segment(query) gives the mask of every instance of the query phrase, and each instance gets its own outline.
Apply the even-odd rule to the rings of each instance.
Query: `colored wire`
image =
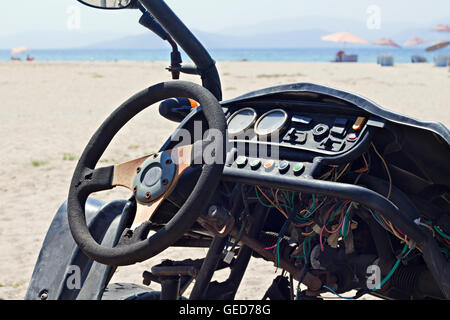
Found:
[[[350,165],[350,163],[347,163],[343,170],[339,173],[335,180],[336,181],[346,172]]]
[[[325,288],[332,292],[333,294],[342,299],[351,300],[355,300],[354,298],[350,297],[344,297],[335,292],[334,290],[329,287],[325,285],[323,285],[323,288]]]
[[[320,248],[323,253],[324,249],[323,242],[322,240],[323,236],[323,232],[326,231],[331,234],[338,232],[343,223],[342,212],[341,215],[341,219],[339,225],[336,229],[331,231],[326,228],[326,225],[330,222],[331,222],[338,212],[344,209],[346,205],[351,202],[348,200],[344,202],[334,211],[334,212],[332,216],[328,218],[326,223],[322,226],[319,236],[319,240]],[[324,217],[327,217],[334,208],[337,205],[335,203],[327,212]]]
[[[416,220],[415,221],[416,224],[424,227],[431,231],[433,234],[433,238],[435,235],[435,231],[432,226],[429,225],[425,223],[421,223],[420,218]]]
[[[279,253],[280,245],[281,237],[279,236],[277,243],[277,251],[276,249],[277,257],[277,267],[280,267],[280,251]]]
[[[319,180],[326,179],[332,174],[335,169],[335,167],[332,167],[332,169],[320,177],[319,176]]]
[[[307,212],[307,214],[304,214],[303,217],[308,218],[315,212],[316,202],[316,197],[313,193],[312,195],[312,202],[309,208],[307,209],[302,210],[301,213],[303,212]]]
[[[271,204],[273,206],[285,216],[285,218],[288,218],[288,216],[285,211],[282,210],[282,209],[275,205],[275,204],[262,190],[259,186],[256,186],[257,190],[259,190],[260,193],[261,191],[261,193]]]
[[[304,240],[303,245],[303,249],[305,265],[307,264],[307,259],[311,252],[311,237],[308,237],[308,252],[306,253],[305,247],[306,239]]]
[[[371,142],[371,144],[374,150],[377,155],[381,160],[385,168],[386,172],[388,176],[389,182],[389,190],[387,195],[387,199],[390,199],[392,188],[392,178],[387,164],[385,160],[382,156],[378,151],[375,146],[373,142]]]
[[[324,248],[322,240],[323,232],[325,228],[326,224],[325,222],[323,226],[321,229],[319,236],[319,240],[320,248],[323,253],[324,249]],[[336,205],[337,204],[333,204],[328,210],[325,215],[326,218],[334,208]]]
[[[360,169],[354,171],[357,173],[363,173],[368,171],[369,169],[369,165],[364,155],[364,154],[363,152],[362,157],[363,158],[365,165],[366,166]]]
[[[440,229],[438,226],[434,226],[434,230],[436,230],[436,232],[444,238],[448,240],[450,240],[450,236],[446,234],[441,230]]]
[[[345,219],[343,217],[342,219],[342,214],[341,217],[340,221],[338,225],[338,227],[337,227],[333,230],[328,230],[328,229],[325,224],[323,227],[323,229],[329,233],[329,234],[333,234],[339,232],[339,231],[342,226]]]
[[[406,257],[405,253],[408,248],[408,244],[405,243],[405,245],[400,255],[400,259],[399,257],[393,267],[385,278],[381,281],[379,285],[376,286],[371,290],[375,291],[381,288],[391,277],[394,273],[398,267],[401,261],[404,257]],[[410,251],[412,251],[411,249]],[[409,255],[409,252],[408,253]]]
[[[242,222],[241,227],[235,239],[235,241],[231,250],[233,250],[235,246],[236,246],[240,239],[241,234],[244,228],[245,224],[246,223]]]
[[[350,231],[351,227],[351,221],[349,221],[351,217],[353,209],[353,203],[350,203],[350,205],[347,210],[344,216],[344,222],[342,226],[342,229],[341,234],[343,238],[344,240]],[[346,230],[348,231],[345,231]]]
[[[256,186],[255,187],[255,193],[258,200],[260,204],[264,206],[265,207],[271,208],[275,206],[272,205],[268,205],[263,202],[260,197],[258,193],[258,190]]]
[[[276,208],[279,212],[283,214],[283,216],[287,219],[289,219],[289,217],[285,211],[278,206],[276,206],[274,202],[269,198],[259,186],[256,186],[257,190],[270,202],[272,206]],[[292,222],[298,227],[302,227],[310,225],[314,223],[313,221],[309,221],[305,223]]]

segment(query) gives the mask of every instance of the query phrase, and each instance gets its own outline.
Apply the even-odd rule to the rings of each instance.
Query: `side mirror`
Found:
[[[81,3],[88,6],[96,8],[105,9],[119,9],[132,8],[136,8],[136,4],[137,0],[77,0]]]

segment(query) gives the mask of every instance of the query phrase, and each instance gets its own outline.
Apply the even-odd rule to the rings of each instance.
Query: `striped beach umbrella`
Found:
[[[414,46],[425,43],[427,41],[423,39],[418,37],[413,37],[404,43],[404,46],[410,47],[408,46]]]
[[[386,46],[391,46],[400,48],[401,46],[396,43],[390,39],[384,38],[377,40],[374,44]]]
[[[28,48],[24,46],[20,46],[22,47],[13,48],[11,51],[11,53],[12,55],[22,53],[28,51]]]
[[[369,42],[359,37],[348,32],[337,32],[339,33],[335,33],[324,36],[321,37],[321,40],[335,42],[351,43],[368,44]]]
[[[450,32],[450,27],[446,25],[440,24],[433,27],[434,30],[444,32]]]
[[[426,49],[427,52],[438,50],[446,47],[450,45],[450,41],[439,41],[432,44],[432,45],[427,48]]]

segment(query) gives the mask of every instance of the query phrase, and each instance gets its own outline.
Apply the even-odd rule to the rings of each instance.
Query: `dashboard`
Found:
[[[368,146],[375,129],[383,127],[385,122],[351,105],[344,106],[331,103],[316,104],[297,100],[273,100],[271,101],[251,101],[223,106],[227,118],[229,143],[232,147],[228,155],[224,175],[232,175],[236,178],[244,176],[265,179],[274,179],[278,177],[283,180],[296,177],[315,178],[322,174],[328,165],[337,165],[344,164],[360,156]]]
[[[230,111],[227,119],[228,127],[228,136],[231,141],[253,144],[271,144],[286,148],[297,149],[324,155],[337,155],[345,153],[357,145],[360,140],[365,136],[367,129],[375,122],[364,115],[354,115],[318,113],[304,111],[300,112],[282,108],[267,108],[263,109],[248,107]]]
[[[299,149],[326,155],[335,155],[344,153],[353,148],[364,135],[367,127],[367,118],[363,116],[332,115],[303,112],[293,112],[280,108],[275,108],[262,112],[250,107],[246,107],[235,111],[228,118],[228,134],[230,139],[236,142],[274,144],[287,148]]]
[[[314,179],[321,176],[324,170],[329,170],[329,166],[345,165],[359,157],[366,151],[376,130],[385,126],[385,120],[353,103],[326,95],[310,92],[282,92],[274,94],[267,94],[257,97],[242,96],[233,100],[220,102],[227,121],[229,143],[224,172],[224,176],[231,175],[235,178],[242,177],[267,179],[279,177],[283,179],[291,177],[295,179],[301,177]],[[180,127],[194,133],[195,129],[194,121],[201,120],[206,124],[200,108],[196,108],[180,123]],[[175,142],[170,139],[163,148],[169,149],[175,146]]]

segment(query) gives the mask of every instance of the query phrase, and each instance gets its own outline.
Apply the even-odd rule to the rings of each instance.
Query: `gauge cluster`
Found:
[[[299,149],[327,155],[335,155],[343,153],[354,147],[361,139],[365,135],[368,121],[367,117],[356,115],[331,114],[293,111],[280,108],[266,109],[262,111],[255,108],[247,107],[232,112],[228,119],[228,133],[231,140],[237,142],[242,141],[246,143],[256,144],[262,142],[272,144],[276,144],[282,147]]]

